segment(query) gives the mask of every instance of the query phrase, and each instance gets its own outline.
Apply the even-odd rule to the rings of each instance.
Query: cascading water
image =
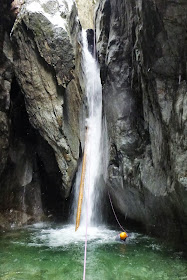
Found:
[[[99,179],[102,173],[101,162],[102,150],[101,152],[102,124],[102,86],[101,84],[99,67],[96,60],[89,51],[88,48],[87,36],[86,31],[83,31],[82,34],[83,50],[82,63],[83,72],[84,76],[85,88],[87,98],[88,108],[88,118],[86,119],[85,128],[87,127],[87,132],[85,138],[86,167],[86,170],[84,184],[84,196],[82,208],[81,219],[81,225],[85,224],[87,218],[87,225],[94,225],[97,221],[99,216],[97,204],[98,199],[99,195],[98,194],[102,191],[99,183]],[[80,183],[80,169],[77,175],[76,186],[76,195],[74,207],[76,210],[77,208],[78,191]]]
[[[152,238],[135,233],[131,233],[126,243],[117,242],[115,239],[119,231],[109,229],[105,227],[98,226],[97,221],[98,214],[97,199],[101,197],[102,182],[101,177],[105,180],[107,176],[108,152],[108,141],[106,123],[105,119],[101,120],[102,112],[102,106],[101,85],[97,63],[88,51],[85,31],[83,37],[83,68],[85,76],[85,84],[88,101],[88,118],[86,124],[88,128],[88,133],[85,147],[86,151],[86,168],[84,201],[82,211],[82,224],[85,222],[88,209],[88,217],[89,229],[88,234],[85,239],[85,227],[81,227],[76,233],[74,225],[61,225],[44,223],[28,226],[21,230],[9,231],[0,231],[0,255],[1,259],[0,266],[0,279],[12,279],[16,280],[25,279],[29,280],[44,279],[52,279],[59,280],[63,279],[72,280],[70,279],[78,280],[82,279],[82,273],[83,258],[86,259],[83,255],[83,251],[84,241],[88,239],[90,244],[87,256],[87,279],[97,280],[122,279],[168,279],[172,280],[181,279],[186,279],[186,261],[184,252],[177,252],[167,245]],[[76,182],[76,196],[78,199],[78,193],[80,184],[81,166],[79,166]],[[23,210],[26,210],[25,199],[26,186],[23,190]],[[74,206],[75,212],[77,207],[77,198]],[[83,278],[85,280],[85,269],[84,271]],[[97,226],[93,227],[94,221]],[[89,198],[87,191],[89,187]]]

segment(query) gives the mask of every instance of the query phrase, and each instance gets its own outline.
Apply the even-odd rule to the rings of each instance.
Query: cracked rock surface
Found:
[[[53,3],[40,1],[26,1],[21,10],[15,22],[11,36],[15,47],[14,60],[15,74],[24,97],[26,109],[31,124],[49,144],[54,151],[59,169],[62,175],[62,190],[66,197],[69,193],[77,166],[77,162],[79,155],[79,113],[81,105],[81,95],[76,77],[75,66],[76,49],[74,49],[75,42],[71,41],[75,39],[70,35],[74,32],[71,28],[71,20],[74,21],[73,28],[78,30],[80,24],[76,21],[75,14],[73,20],[71,17],[76,8],[72,1],[53,1]],[[70,131],[71,128],[71,137],[69,137]]]
[[[79,41],[81,27],[77,17],[77,9],[73,1],[57,1],[10,0],[4,1],[0,0],[1,7],[0,28],[0,131],[0,228],[7,228],[48,219],[48,217],[61,219],[67,216],[67,203],[65,198],[69,195],[77,168],[80,151],[80,120],[83,114],[82,91],[79,82],[79,77],[81,70],[81,47]]]
[[[168,1],[101,0],[96,11],[96,35],[98,55],[101,67],[101,74],[103,85],[104,110],[106,114],[110,140],[110,154],[109,177],[108,181],[114,202],[119,211],[129,218],[140,222],[145,225],[148,231],[157,234],[172,236],[174,231],[182,241],[186,235],[187,200],[187,125],[186,121],[187,103],[186,42],[187,10],[187,2],[182,0]]]

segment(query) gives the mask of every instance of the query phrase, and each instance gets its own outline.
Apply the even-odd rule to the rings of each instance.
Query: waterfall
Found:
[[[25,200],[26,190],[26,186],[23,186],[23,190],[22,203],[22,209],[23,213],[26,213],[26,205]]]
[[[23,224],[27,224],[27,207],[25,202],[26,194],[26,186],[23,186],[23,190],[22,203],[22,222]]]
[[[86,220],[87,212],[88,214],[87,220],[89,225],[97,224],[98,218],[100,216],[98,204],[98,200],[102,191],[102,185],[100,181],[101,176],[103,172],[103,165],[101,164],[102,154],[101,148],[103,147],[102,142],[102,88],[100,76],[100,70],[97,62],[88,49],[87,35],[85,30],[82,33],[83,50],[82,53],[82,65],[84,77],[85,89],[86,94],[87,98],[88,108],[88,116],[86,120],[85,127],[85,132],[87,126],[87,134],[85,142],[86,162],[86,171],[84,185],[84,196],[81,215],[81,225],[85,224]],[[74,210],[74,216],[76,215],[78,195],[80,183],[81,165],[77,173],[76,184]]]

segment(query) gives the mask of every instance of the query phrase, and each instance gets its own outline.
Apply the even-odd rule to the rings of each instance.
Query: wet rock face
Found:
[[[77,161],[79,157],[80,137],[79,119],[82,112],[82,95],[78,79],[80,64],[80,46],[78,40],[80,25],[77,19],[77,11],[73,1],[30,1],[3,1],[2,5],[3,9],[0,25],[0,74],[0,177],[0,228],[6,228],[12,224],[16,226],[41,220],[48,216],[52,217],[65,216],[67,211],[65,200],[69,193],[77,167]]]
[[[79,25],[75,17],[72,19],[71,15],[74,11],[75,5],[69,1],[60,2],[56,1],[50,2],[28,1],[23,5],[15,24],[12,33],[12,39],[15,46],[14,59],[15,72],[20,87],[24,95],[27,112],[29,116],[29,120],[32,125],[49,144],[54,151],[58,166],[62,175],[62,193],[66,196],[68,195],[77,166],[77,162],[79,155],[79,114],[81,103],[81,97],[76,78],[75,70],[75,63],[76,51],[73,46],[76,44],[71,36],[73,32],[70,20],[73,21],[73,29],[79,29]],[[70,125],[71,132],[68,130]],[[49,9],[50,4],[52,8]]]
[[[186,145],[186,108],[187,88],[186,81],[187,77],[186,68],[186,46],[185,27],[187,23],[187,1],[125,1],[101,0],[96,11],[96,33],[98,56],[101,66],[101,74],[103,85],[104,108],[107,117],[111,149],[109,171],[109,185],[116,205],[124,215],[130,218],[142,222],[148,230],[156,233],[161,228],[161,233],[170,235],[175,230],[180,238],[185,236],[187,200],[186,191],[187,185],[186,168],[187,164]]]
[[[21,7],[21,5],[25,2],[22,0],[15,0],[13,1],[12,1],[11,5],[11,9],[10,9],[12,17],[15,18],[16,18],[20,11]]]
[[[0,177],[5,167],[8,158],[9,140],[9,121],[8,112],[10,105],[10,98],[9,94],[11,86],[12,78],[13,74],[12,59],[12,54],[9,37],[8,38],[7,30],[9,31],[11,27],[11,19],[9,13],[10,6],[12,1],[8,1],[6,2],[0,2],[1,6],[0,34]]]

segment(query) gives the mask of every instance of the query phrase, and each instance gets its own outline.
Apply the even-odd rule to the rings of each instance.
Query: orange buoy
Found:
[[[120,235],[120,239],[123,240],[128,237],[128,234],[125,232],[121,232]]]

